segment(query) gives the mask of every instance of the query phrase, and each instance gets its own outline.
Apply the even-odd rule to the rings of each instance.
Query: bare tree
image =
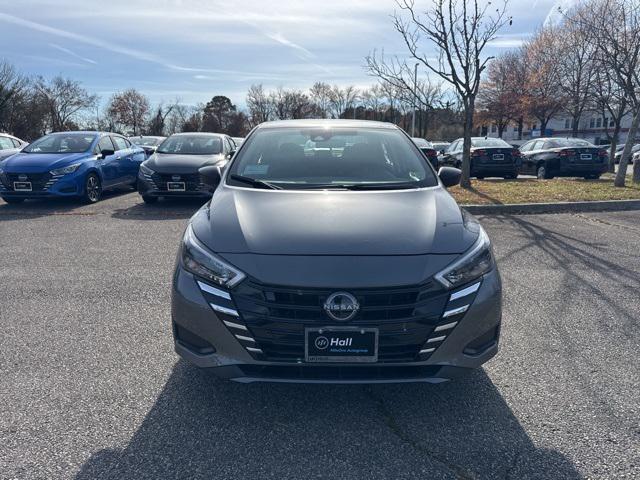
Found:
[[[496,125],[498,135],[501,139],[505,129],[514,116],[516,109],[514,105],[518,99],[512,95],[509,82],[510,73],[507,64],[499,58],[493,61],[489,66],[486,80],[482,82],[478,97],[477,105],[479,109],[477,117],[485,122]]]
[[[483,56],[484,49],[510,19],[506,17],[507,0],[505,0],[497,7],[490,2],[485,3],[478,0],[434,0],[432,6],[421,15],[417,10],[414,0],[399,0],[398,5],[407,18],[398,12],[394,13],[394,26],[401,35],[412,59],[423,65],[431,72],[452,86],[462,102],[465,111],[463,157],[461,187],[470,188],[470,160],[471,138],[476,99],[482,74],[491,58]],[[437,58],[433,59],[433,54],[423,42],[424,38],[437,49]],[[407,61],[396,58],[396,63],[404,64],[403,69],[410,70]],[[383,58],[379,63],[385,63]]]
[[[246,103],[249,110],[251,126],[254,126],[266,121],[270,120],[273,112],[273,105],[269,98],[269,96],[264,90],[262,84],[253,84],[248,90],[246,98]]]
[[[556,36],[553,40],[557,45],[555,58],[551,58],[554,70],[558,72],[560,89],[564,104],[564,110],[571,116],[573,137],[577,136],[580,120],[586,108],[591,104],[593,99],[591,86],[595,79],[596,71],[596,66],[595,62],[596,50],[589,38],[593,33],[584,25],[578,22],[565,21],[562,26],[562,34]],[[579,6],[574,14],[585,7]]]
[[[616,152],[623,119],[628,115],[630,111],[628,102],[624,92],[614,80],[612,72],[606,69],[602,69],[598,68],[591,85],[593,101],[596,109],[605,119],[609,119],[604,125],[606,134],[610,141],[609,162],[608,169],[610,173],[615,173],[615,152]],[[609,131],[612,123],[613,131]]]
[[[562,110],[564,103],[563,95],[560,86],[560,75],[557,67],[558,49],[558,33],[554,27],[546,27],[541,30],[529,41],[523,46],[525,59],[527,66],[526,92],[523,92],[523,99],[527,113],[539,122],[542,135],[546,129],[548,123],[556,114]]]
[[[134,89],[129,89],[122,92],[114,94],[111,99],[107,111],[108,115],[115,125],[119,127],[118,129],[129,129],[134,136],[140,134],[146,122],[146,118],[150,109],[149,101],[146,96]]]
[[[12,104],[17,97],[27,89],[28,81],[24,76],[17,72],[14,66],[4,61],[0,62],[0,131],[10,131],[10,116]]]
[[[569,17],[571,21],[593,33],[589,37],[591,45],[595,48],[598,68],[608,70],[612,76],[612,80],[624,95],[629,104],[633,117],[628,136],[620,161],[619,168],[614,181],[615,186],[624,188],[626,181],[626,172],[631,154],[631,149],[636,138],[640,123],[640,2],[636,0],[589,0],[584,6]],[[635,162],[633,174],[633,182],[640,182],[640,162]]]
[[[81,86],[80,82],[58,76],[53,78],[48,82],[41,78],[36,81],[36,88],[41,98],[49,113],[50,126],[53,131],[61,131],[66,130],[74,126],[73,123],[79,114],[95,105],[98,97],[90,94]]]
[[[335,84],[331,89],[330,94],[330,110],[333,118],[339,118],[344,115],[347,110],[352,108],[358,97],[359,93],[357,89],[353,86],[347,86],[342,88]]]
[[[324,82],[317,82],[310,88],[309,92],[311,101],[315,104],[318,112],[323,119],[328,117],[331,104],[332,89],[330,85]]]

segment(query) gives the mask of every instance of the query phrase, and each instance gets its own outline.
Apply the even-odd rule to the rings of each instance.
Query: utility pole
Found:
[[[417,74],[419,63],[416,63],[414,67],[414,84],[413,107],[413,112],[412,119],[411,136],[415,138],[415,119],[416,113],[417,85]]]

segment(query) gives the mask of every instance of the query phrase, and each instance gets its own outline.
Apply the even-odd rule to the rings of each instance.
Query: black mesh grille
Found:
[[[51,174],[48,172],[44,173],[30,173],[26,174],[16,173],[5,173],[2,177],[3,183],[6,188],[12,190],[14,182],[31,182],[32,191],[42,191],[47,183],[51,178]],[[24,175],[28,178],[22,181],[19,177]]]
[[[348,290],[357,298],[361,308],[357,315],[350,321],[343,323],[332,320],[327,316],[322,307],[327,298],[336,289],[300,289],[269,286],[247,281],[242,284],[234,291],[233,298],[240,314],[268,360],[294,362],[304,357],[304,327],[314,327],[342,325],[375,327],[379,329],[379,348],[378,357],[380,362],[414,361],[419,349],[439,321],[449,295],[433,282],[418,286],[394,289]]]
[[[166,191],[168,182],[185,182],[185,191],[200,191],[204,188],[200,182],[200,177],[198,173],[188,174],[162,174],[157,172],[152,175],[152,179],[158,188],[159,190]],[[181,178],[178,181],[171,178],[177,175]]]

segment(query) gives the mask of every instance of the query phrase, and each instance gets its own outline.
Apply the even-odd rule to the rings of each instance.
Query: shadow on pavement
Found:
[[[154,204],[145,204],[140,197],[140,202],[128,207],[116,209],[112,212],[112,217],[118,219],[152,220],[175,219],[186,219],[192,216],[206,201],[200,198],[177,198],[161,199]]]
[[[154,405],[127,445],[121,449],[105,449],[94,454],[81,468],[75,479],[210,478],[453,478],[457,479],[496,478],[552,478],[575,479],[582,478],[570,461],[557,451],[536,448],[484,370],[479,370],[453,383],[434,385],[413,384],[362,386],[264,384],[243,385],[217,380],[209,373],[179,361]]]

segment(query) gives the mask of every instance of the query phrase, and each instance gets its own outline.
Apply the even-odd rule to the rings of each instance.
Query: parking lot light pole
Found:
[[[412,123],[411,132],[411,136],[415,138],[415,122],[417,101],[417,74],[419,63],[416,63],[414,67],[414,85],[413,108]]]

